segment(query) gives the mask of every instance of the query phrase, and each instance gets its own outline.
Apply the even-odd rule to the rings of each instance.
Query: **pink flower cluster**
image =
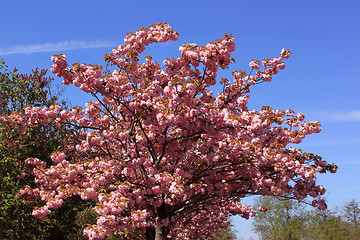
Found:
[[[86,236],[90,239],[88,240],[100,240],[105,238],[107,234],[107,232],[105,228],[100,227],[96,225],[92,225],[92,226],[85,228],[83,232],[85,236]]]
[[[145,50],[145,46],[147,46],[152,43],[165,42],[170,40],[175,41],[178,39],[178,33],[172,29],[168,24],[159,23],[151,25],[149,28],[143,28],[139,30],[134,34],[130,34],[123,40],[126,44],[114,49],[113,52],[116,55],[128,55],[126,54],[133,51],[136,53],[141,53]]]
[[[61,161],[65,160],[66,156],[63,152],[54,152],[51,154],[51,158],[53,162],[58,163],[63,162]]]
[[[42,219],[46,219],[44,218],[52,212],[45,206],[45,207],[38,208],[33,211],[32,215],[37,218]]]

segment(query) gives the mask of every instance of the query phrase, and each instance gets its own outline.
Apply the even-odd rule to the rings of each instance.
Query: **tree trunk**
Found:
[[[169,231],[168,227],[164,227],[156,226],[154,227],[148,227],[146,230],[146,235],[145,233],[146,240],[167,240],[167,235]]]
[[[168,231],[166,227],[155,226],[155,240],[166,240],[167,238]]]

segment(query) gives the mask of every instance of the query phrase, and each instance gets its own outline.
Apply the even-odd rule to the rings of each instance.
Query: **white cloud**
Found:
[[[345,162],[340,161],[336,164],[339,165],[360,165],[360,159],[356,159],[358,160],[343,161]]]
[[[343,122],[360,121],[360,110],[354,110],[352,111],[316,111],[305,114],[307,116],[307,120],[312,119],[310,120],[314,119],[317,120],[321,122]]]
[[[329,113],[331,112],[327,113],[327,117],[329,120],[336,121],[360,121],[360,112],[358,109],[357,111],[339,112]]]
[[[0,48],[0,55],[23,54],[29,54],[43,52],[61,51],[66,50],[82,49],[89,48],[112,47],[116,47],[116,43],[112,41],[104,40],[106,41],[99,41],[101,40],[95,41],[87,42],[79,40],[74,40],[72,41],[66,41],[55,43],[48,43],[29,45],[20,45],[7,48]]]
[[[350,139],[334,139],[319,141],[309,141],[305,140],[299,145],[295,144],[292,146],[297,147],[301,146],[300,147],[300,148],[304,146],[312,146],[316,147],[321,146],[328,146],[333,147],[331,146],[348,145],[360,145],[360,139],[358,138],[352,138]]]

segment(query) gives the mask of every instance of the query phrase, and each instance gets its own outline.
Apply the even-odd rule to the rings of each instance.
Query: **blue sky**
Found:
[[[317,120],[322,122],[323,130],[320,134],[311,136],[300,146],[304,151],[316,153],[328,161],[338,163],[339,173],[321,177],[317,180],[328,189],[327,199],[330,207],[342,206],[345,201],[353,199],[360,201],[360,181],[358,177],[360,170],[360,123],[360,76],[358,72],[360,51],[360,3],[356,1],[276,1],[243,1],[239,0],[205,1],[110,1],[67,1],[25,1],[1,1],[1,17],[0,58],[4,59],[11,69],[16,66],[23,72],[29,72],[33,68],[51,68],[50,56],[60,53],[66,54],[70,63],[79,62],[103,64],[103,55],[111,52],[112,48],[123,43],[124,34],[158,22],[167,22],[180,33],[179,41],[166,44],[160,44],[149,47],[145,54],[154,54],[159,61],[169,57],[178,55],[178,47],[184,43],[195,43],[201,45],[222,37],[225,32],[235,36],[237,45],[234,57],[236,61],[228,72],[224,71],[219,75],[229,76],[231,71],[237,69],[249,70],[248,63],[251,59],[277,57],[283,47],[290,50],[294,53],[287,63],[287,68],[276,76],[273,82],[254,87],[249,104],[252,108],[259,109],[264,105],[282,109],[290,109],[305,113],[307,120]],[[90,98],[72,87],[67,87],[64,97],[70,99],[73,105],[82,105]],[[246,239],[252,235],[250,222],[235,217],[234,222],[240,236]],[[251,203],[251,198],[244,201]]]

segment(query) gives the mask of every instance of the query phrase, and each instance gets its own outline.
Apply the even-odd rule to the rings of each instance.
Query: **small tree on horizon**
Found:
[[[347,221],[341,211],[334,209],[328,209],[324,211],[317,209],[309,209],[305,202],[300,202],[294,199],[274,197],[270,196],[271,197],[258,197],[255,202],[255,206],[264,208],[265,211],[257,214],[254,218],[253,224],[254,230],[259,235],[260,239],[279,240],[281,239],[286,240],[296,239],[307,240],[350,240],[360,239],[359,232],[351,222],[351,220]],[[356,200],[351,200],[351,206],[356,206]],[[349,201],[344,205],[349,207]],[[353,219],[350,214],[348,219]]]
[[[247,109],[250,89],[255,85],[265,82],[270,82],[275,75],[286,66],[284,60],[290,57],[290,51],[283,49],[279,57],[250,62],[250,72],[240,70],[233,72],[233,80],[222,78],[220,82],[223,90],[216,96],[209,88],[217,83],[218,68],[226,69],[233,60],[230,55],[235,49],[234,37],[230,35],[205,45],[185,44],[179,48],[181,56],[165,60],[162,65],[153,61],[151,56],[146,56],[144,62],[140,64],[140,55],[149,44],[177,39],[179,34],[167,24],[159,23],[126,35],[124,45],[115,48],[111,54],[104,56],[107,64],[116,68],[112,72],[94,64],[74,64],[69,68],[65,55],[56,55],[52,57],[54,64],[50,70],[63,79],[64,85],[73,84],[93,96],[94,101],[86,103],[86,108],[76,107],[70,110],[62,110],[58,104],[44,109],[26,107],[23,116],[12,113],[0,119],[3,123],[24,126],[51,124],[58,126],[66,125],[76,127],[72,139],[63,150],[52,152],[51,158],[55,165],[46,168],[41,159],[31,158],[26,162],[35,166],[36,186],[26,186],[18,195],[28,200],[40,198],[45,202],[45,206],[34,209],[33,216],[43,219],[72,196],[79,196],[84,200],[94,200],[98,205],[94,208],[99,217],[96,224],[86,227],[83,233],[91,239],[102,239],[110,235],[118,235],[129,239],[135,235],[143,239],[192,239],[211,238],[213,233],[219,232],[228,226],[227,218],[232,215],[239,215],[245,218],[256,215],[251,206],[241,204],[241,199],[249,195],[289,195],[301,200],[309,196],[317,198],[325,193],[325,188],[315,183],[317,173],[335,172],[337,167],[329,164],[316,155],[304,152],[286,145],[300,143],[307,135],[320,132],[320,122],[304,122],[304,115],[290,110],[275,110],[265,105],[260,111]],[[326,209],[325,200],[312,201],[314,207]]]
[[[253,230],[258,233],[261,239],[276,240],[290,240],[299,239],[303,233],[302,229],[305,227],[305,213],[304,206],[299,202],[295,200],[287,198],[267,197],[260,197],[255,200],[254,207],[263,209],[263,211],[259,213],[254,217],[253,226]]]
[[[360,207],[359,202],[358,202],[354,199],[351,200],[345,203],[345,205],[343,208],[343,215],[346,220],[357,229],[359,228],[360,216]]]

